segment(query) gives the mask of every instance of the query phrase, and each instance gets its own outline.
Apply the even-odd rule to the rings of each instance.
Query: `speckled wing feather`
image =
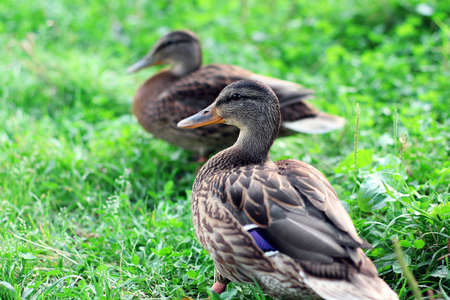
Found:
[[[280,170],[280,174],[286,177],[290,184],[296,188],[315,208],[323,212],[331,221],[335,226],[348,234],[363,247],[368,247],[370,246],[358,237],[356,230],[350,217],[341,203],[329,182],[320,171],[308,164],[297,160],[289,160],[276,161],[276,163]]]
[[[363,252],[361,248],[371,246],[358,237],[352,221],[327,180],[320,172],[308,164],[294,160],[285,160],[273,163],[269,158],[269,149],[275,139],[280,119],[279,107],[276,97],[268,87],[252,80],[243,80],[226,87],[216,101],[217,111],[230,111],[229,115],[224,116],[225,120],[238,123],[242,135],[235,145],[216,154],[198,172],[193,186],[191,207],[195,232],[201,244],[212,256],[220,281],[215,287],[220,293],[227,281],[252,283],[256,281],[260,287],[272,297],[291,300],[315,298],[319,295],[328,300],[350,299],[359,300],[382,300],[398,298],[385,282],[378,277],[377,270],[372,261]],[[233,101],[236,93],[243,93],[242,101]],[[266,101],[261,101],[261,90],[267,93]],[[259,121],[266,116],[268,122]]]
[[[296,259],[300,262],[306,262],[305,268],[315,274],[332,277],[347,277],[350,269],[346,265],[352,266],[361,265],[361,257],[357,254],[355,249],[369,244],[363,242],[356,234],[353,224],[345,211],[343,216],[336,216],[343,208],[330,185],[323,176],[315,169],[298,161],[286,160],[269,165],[236,168],[233,173],[223,177],[222,184],[216,184],[212,189],[228,209],[243,226],[256,225],[264,239],[275,249]]]

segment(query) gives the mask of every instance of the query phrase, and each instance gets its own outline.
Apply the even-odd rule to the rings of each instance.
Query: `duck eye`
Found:
[[[241,99],[241,95],[237,93],[235,93],[232,95],[232,99],[235,100],[240,100]]]

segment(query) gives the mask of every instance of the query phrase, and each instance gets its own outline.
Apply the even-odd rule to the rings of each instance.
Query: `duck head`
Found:
[[[157,65],[170,65],[169,72],[180,77],[197,69],[200,67],[202,58],[200,44],[199,40],[195,34],[186,30],[179,30],[177,31],[172,31],[160,38],[149,53],[136,63],[131,66],[127,69],[127,73],[133,73],[150,66]]]
[[[177,126],[183,128],[194,128],[211,124],[223,123],[236,126],[240,129],[240,134],[236,144],[241,144],[241,146],[253,144],[260,144],[261,151],[268,151],[273,143],[278,133],[281,120],[279,102],[274,92],[266,85],[258,81],[245,79],[235,82],[225,87],[213,103],[205,109],[194,115],[179,122]]]

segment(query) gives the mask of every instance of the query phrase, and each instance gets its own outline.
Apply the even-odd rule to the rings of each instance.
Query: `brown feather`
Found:
[[[247,70],[232,65],[212,64],[205,66],[201,66],[201,52],[198,39],[192,32],[184,31],[174,31],[161,38],[146,58],[172,65],[171,68],[160,71],[144,82],[135,94],[133,107],[133,111],[141,125],[155,136],[172,144],[204,155],[221,150],[233,144],[236,140],[239,132],[237,128],[221,125],[215,125],[193,129],[189,133],[176,127],[177,123],[211,104],[219,94],[222,89],[233,82],[254,77],[266,82],[274,88],[281,104],[281,113],[284,121],[291,122],[308,119],[314,124],[316,117],[319,124],[324,113],[319,111],[311,104],[303,101],[313,95],[313,91],[304,88],[299,84],[255,74]],[[341,127],[344,123],[342,118],[330,115],[328,122],[337,124],[333,128],[321,130],[321,134]],[[294,135],[295,130],[281,127],[280,136]],[[133,73],[147,65],[136,68],[131,67]],[[172,46],[167,46],[169,41],[173,41]],[[293,125],[289,127],[297,129],[298,125]]]
[[[268,155],[269,150],[274,141],[280,120],[280,112],[277,98],[268,87],[254,81],[247,80],[231,84],[223,90],[213,105],[217,114],[231,124],[238,124],[241,131],[237,143],[213,156],[200,170],[193,185],[192,201],[193,223],[199,241],[211,255],[222,284],[226,280],[249,283],[256,281],[263,290],[274,297],[286,299],[312,299],[322,296],[328,299],[398,299],[397,295],[379,278],[375,267],[360,248],[369,244],[357,236],[355,227],[328,181],[318,170],[305,163],[294,160],[270,161]],[[234,93],[239,93],[241,100],[232,102]],[[267,118],[257,118],[262,113]]]

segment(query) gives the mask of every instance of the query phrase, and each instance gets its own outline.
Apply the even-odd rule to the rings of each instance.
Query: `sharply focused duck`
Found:
[[[213,156],[200,170],[193,185],[192,200],[193,221],[197,237],[202,245],[212,256],[218,275],[218,282],[212,286],[217,293],[223,292],[229,281],[251,283],[257,282],[260,287],[272,297],[286,299],[313,299],[320,297],[327,299],[398,299],[397,294],[378,276],[376,267],[361,249],[371,246],[359,237],[349,216],[328,181],[317,169],[306,163],[291,159],[272,162],[269,157],[269,151],[278,133],[281,121],[280,108],[276,95],[267,85],[251,80],[241,80],[226,87],[212,104],[198,113],[178,123],[180,128],[191,128],[211,124],[223,123],[240,128],[239,137],[234,145]]]
[[[189,31],[172,31],[160,39],[153,48],[150,53],[129,68],[127,72],[132,73],[148,66],[166,64],[171,66],[159,72],[147,80],[137,91],[134,98],[133,111],[141,125],[155,136],[172,144],[189,150],[198,152],[203,157],[212,152],[216,152],[233,144],[238,136],[238,130],[233,127],[227,127],[221,124],[204,128],[200,128],[187,132],[179,129],[176,125],[178,121],[191,115],[212,103],[224,87],[235,81],[248,78],[258,80],[266,83],[275,91],[280,102],[283,122],[280,132],[281,136],[289,135],[296,132],[311,133],[325,133],[342,127],[345,123],[343,118],[321,112],[304,100],[312,96],[313,91],[304,88],[299,84],[259,75],[235,66],[230,65],[212,64],[201,67],[202,55],[199,41],[195,34]]]

